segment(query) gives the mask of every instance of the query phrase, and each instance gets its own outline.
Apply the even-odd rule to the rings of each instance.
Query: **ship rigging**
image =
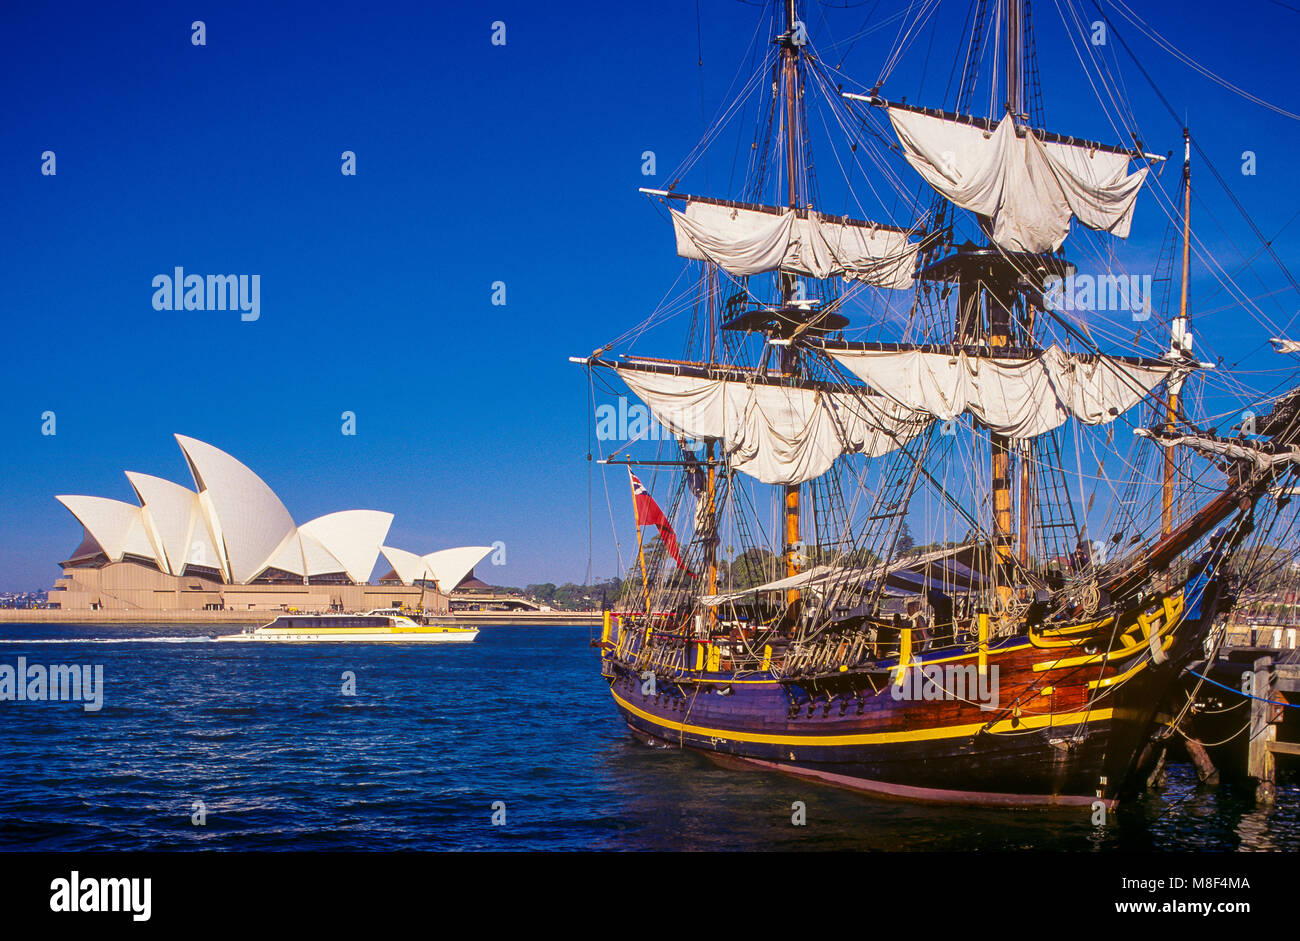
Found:
[[[637,736],[893,797],[1018,805],[1113,801],[1139,788],[1163,734],[1155,717],[1183,667],[1220,628],[1253,547],[1278,523],[1299,459],[1295,392],[1281,394],[1263,426],[1222,435],[1188,403],[1205,403],[1207,375],[1231,389],[1236,379],[1196,357],[1189,302],[1192,137],[1185,130],[1179,194],[1160,203],[1182,243],[1176,315],[1169,315],[1173,278],[1129,312],[1137,329],[1063,310],[1052,294],[1088,257],[1109,289],[1120,283],[1113,243],[1130,235],[1140,194],[1154,190],[1165,158],[1147,151],[1133,127],[1124,145],[1047,130],[1030,0],[975,0],[970,7],[951,110],[913,106],[884,94],[893,69],[937,5],[911,11],[875,85],[856,88],[818,52],[793,0],[784,0],[769,21],[769,46],[719,125],[753,105],[759,117],[738,199],[677,191],[691,160],[665,189],[642,190],[667,213],[678,253],[697,276],[690,291],[655,312],[638,334],[687,309],[693,317],[681,359],[611,352],[625,336],[580,359],[594,388],[628,388],[674,438],[653,460],[637,461],[628,442],[602,461],[646,465],[673,488],[669,514],[690,529],[682,564],[637,534],[634,587],[602,633],[602,667],[619,710]],[[829,143],[844,176],[833,213],[813,167],[813,139]],[[995,677],[997,706],[968,694]],[[922,550],[912,544],[912,525],[932,538]],[[1128,125],[1129,109],[1106,115]],[[970,677],[959,693],[948,679]]]

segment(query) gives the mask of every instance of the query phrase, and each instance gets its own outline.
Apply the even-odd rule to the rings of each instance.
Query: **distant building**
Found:
[[[544,606],[509,591],[502,592],[477,578],[471,570],[457,585],[448,600],[451,612],[524,611],[547,610]]]
[[[100,497],[63,495],[56,498],[83,524],[84,540],[62,565],[63,574],[48,595],[49,606],[78,610],[166,609],[171,610],[363,610],[382,607],[422,608],[439,614],[448,610],[447,595],[492,548],[466,547],[419,555],[383,545],[394,514],[372,510],[344,510],[297,525],[272,489],[241,462],[209,444],[177,434],[177,439],[195,481],[195,491],[156,476],[126,472],[140,505]],[[373,585],[366,582],[381,551],[394,567],[393,577]]]
[[[490,594],[494,593],[494,589],[477,577],[472,569],[468,575],[454,588],[454,593],[459,596],[468,596]]]

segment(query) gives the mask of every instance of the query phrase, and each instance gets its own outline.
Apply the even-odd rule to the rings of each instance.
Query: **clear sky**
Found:
[[[758,5],[732,0],[699,3],[674,0],[594,3],[148,4],[6,4],[0,15],[0,86],[3,90],[0,216],[0,442],[0,590],[48,587],[82,532],[53,496],[61,492],[133,499],[123,469],[192,483],[171,433],[205,439],[246,462],[278,492],[297,521],[348,507],[395,512],[389,543],[417,551],[504,541],[507,566],[478,572],[493,583],[583,580],[588,558],[586,379],[566,358],[591,351],[646,317],[681,271],[667,226],[636,188],[670,181],[641,175],[643,151],[655,150],[662,175],[699,140],[702,110],[715,113],[752,36]],[[1229,94],[1133,34],[1130,41],[1269,237],[1300,209],[1295,167],[1300,125]],[[1139,12],[1184,51],[1232,82],[1286,107],[1295,107],[1300,4],[1152,1]],[[260,275],[260,319],[245,323],[235,311],[155,311],[151,279],[179,265],[188,273]],[[1092,108],[1072,133],[1112,139],[1065,44],[1055,3],[1035,3],[1048,116]],[[966,2],[948,4],[955,25],[910,50],[884,91],[914,100],[922,87],[941,92]],[[813,41],[859,33],[907,6],[900,0],[845,1],[806,12]],[[1259,247],[1221,192],[1207,193],[1205,240],[1223,249],[1225,266]],[[1225,357],[1255,355],[1267,329],[1228,308],[1199,325]],[[1180,147],[1179,131],[1131,68],[1124,74],[1151,151]],[[870,85],[896,36],[896,24],[867,33],[844,50],[843,73]],[[593,574],[614,575],[616,563],[603,496],[597,484]],[[1141,202],[1130,251],[1155,254],[1165,221]],[[1286,283],[1266,258],[1242,281],[1255,296],[1281,290]],[[1259,302],[1282,324],[1300,308],[1294,292]],[[1300,223],[1287,228],[1274,245],[1295,269]],[[727,145],[697,171],[724,181],[732,158]],[[1257,175],[1241,175],[1242,151],[1257,153]],[[205,21],[206,46],[192,45],[191,21]],[[356,153],[356,176],[340,173],[343,151]],[[494,281],[506,282],[506,306],[491,304]],[[356,413],[356,435],[342,435],[342,412]],[[492,45],[493,21],[506,23],[505,45]],[[43,152],[54,151],[56,175],[41,174]],[[56,413],[56,435],[41,434],[44,412]]]

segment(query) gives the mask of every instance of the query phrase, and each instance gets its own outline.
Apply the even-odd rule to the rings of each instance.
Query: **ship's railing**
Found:
[[[877,652],[882,645],[877,643],[877,632],[873,630],[859,630],[816,639],[810,643],[794,645],[786,656],[785,674],[792,676],[830,672],[844,666],[851,669],[879,659]]]
[[[1001,632],[995,630],[992,618],[983,611],[969,622],[959,619],[934,627],[910,627],[869,622],[827,632],[808,640],[776,641],[756,647],[748,624],[726,623],[707,631],[702,621],[672,612],[609,612],[605,620],[603,673],[612,678],[615,662],[639,674],[650,672],[662,678],[685,677],[722,673],[754,673],[794,679],[824,677],[844,672],[881,670],[883,661],[909,661],[928,651],[944,651],[944,656],[977,656],[984,663]],[[1183,598],[1181,592],[1142,612],[1121,633],[1110,627],[1105,632],[1122,651],[1154,636],[1163,644],[1182,617]],[[1021,632],[1027,632],[1036,647],[1076,648],[1115,620],[1111,617],[1054,628],[1022,623]]]
[[[651,641],[671,634],[671,627],[677,616],[670,612],[609,612],[604,614],[601,642],[604,676],[612,676],[612,661],[617,661],[638,670],[667,665],[667,647]]]
[[[755,646],[744,638],[725,635],[706,636],[695,623],[670,613],[608,612],[602,636],[604,676],[612,677],[615,662],[638,673],[649,671],[663,678],[713,673],[749,672],[794,677],[816,676],[874,667],[883,659],[899,656],[905,634],[909,651],[946,649],[976,651],[981,642],[973,627],[969,637],[962,631],[949,631],[928,637],[916,631],[869,625],[823,635],[809,641]]]
[[[742,643],[723,637],[709,638],[700,625],[673,613],[625,613],[611,612],[606,615],[601,645],[604,650],[604,674],[611,677],[614,660],[638,672],[650,671],[661,677],[669,677],[737,669],[767,670],[772,656],[770,648],[762,655],[749,653]]]
[[[783,675],[789,677],[811,677],[856,670],[878,668],[881,662],[897,658],[907,660],[924,652],[945,651],[947,655],[978,654],[982,656],[987,652],[993,634],[986,614],[967,624],[953,622],[924,630],[914,627],[868,623],[854,628],[826,634],[807,641],[795,642],[785,654]]]

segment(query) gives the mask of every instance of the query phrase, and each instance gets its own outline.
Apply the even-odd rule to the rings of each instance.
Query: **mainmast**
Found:
[[[782,38],[782,60],[784,73],[786,141],[786,171],[789,209],[797,209],[799,200],[797,181],[799,177],[797,143],[801,138],[801,130],[797,127],[798,105],[797,89],[799,72],[800,37],[796,35],[796,0],[785,0],[785,32]],[[800,569],[798,551],[801,540],[800,525],[800,486],[795,485],[784,488],[784,549],[786,578],[798,574]],[[797,295],[798,277],[789,273],[781,273],[781,308],[790,308]],[[782,375],[794,376],[798,367],[798,352],[792,343],[780,347]],[[788,590],[787,601],[796,620],[800,591],[796,588]]]
[[[719,543],[717,518],[715,450],[716,442],[708,438],[705,449],[706,471],[705,489],[707,532],[704,546],[705,558],[706,591],[709,596],[716,595],[718,591],[717,547]],[[716,361],[716,329],[715,318],[718,285],[716,266],[709,264],[706,268],[706,299],[708,319],[707,350],[709,366],[713,366]],[[710,606],[708,613],[710,631],[717,625],[717,606]]]
[[[1023,113],[1023,98],[1021,64],[1021,51],[1023,40],[1021,34],[1021,7],[1020,0],[1007,0],[1007,47],[1006,70],[1006,109],[1018,121]]]
[[[1005,607],[1011,596],[1011,589],[1005,574],[1010,572],[1015,559],[1012,500],[1012,452],[1015,442],[990,430],[992,504],[994,529],[993,537],[997,592]],[[1019,122],[1022,97],[1020,67],[1020,0],[1006,0],[1006,108],[1013,121]],[[1001,297],[994,298],[989,308],[989,345],[995,349],[1008,347],[1011,339],[1011,318],[1019,292],[1013,286]],[[1028,488],[1027,465],[1022,456],[1021,500],[1025,499]],[[1022,533],[1022,554],[1027,564],[1027,533]],[[1022,502],[1022,517],[1025,509]]]
[[[1176,361],[1182,359],[1190,342],[1188,327],[1188,307],[1190,252],[1190,136],[1188,128],[1184,128],[1185,153],[1182,179],[1184,200],[1180,312],[1171,329],[1170,359]],[[1162,536],[1169,536],[1173,528],[1176,467],[1173,446],[1165,446],[1163,458],[1162,500]],[[1179,403],[1183,374],[1179,372],[1171,375],[1167,388],[1165,432],[1171,435],[1175,434],[1178,417]]]
[[[1013,355],[1010,347],[1022,352],[1034,348],[1032,304],[1021,292],[1027,280],[1063,268],[1061,260],[1029,253],[1000,251],[995,245],[963,247],[925,270],[921,277],[959,282],[953,341],[959,344],[986,345],[993,351]],[[989,428],[990,456],[990,507],[994,584],[1004,609],[1012,596],[1012,573],[1017,562],[1026,567],[1030,561],[1032,518],[1032,441],[1018,441]],[[1013,122],[1018,122],[1023,110],[1021,1],[1006,0],[1005,110]],[[1014,483],[1019,493],[1020,539],[1017,547],[1013,489],[1015,454],[1019,455],[1019,471]],[[1016,314],[1023,302],[1023,317]]]
[[[1002,0],[1005,22],[1004,116],[982,120],[889,102],[875,95],[845,95],[886,108],[909,163],[946,199],[977,214],[988,240],[982,245],[966,243],[928,265],[920,274],[921,279],[958,284],[953,337],[955,344],[984,349],[987,355],[1023,362],[1042,354],[1035,337],[1037,309],[1052,283],[1061,281],[1075,270],[1059,252],[1072,221],[1126,237],[1133,203],[1147,170],[1126,173],[1131,158],[1152,156],[1034,129],[1027,122],[1025,77],[1027,0]],[[983,423],[990,445],[988,520],[993,553],[992,576],[1003,609],[1012,598],[1016,567],[1032,567],[1036,508],[1035,481],[1038,447],[1032,436]],[[1030,136],[1068,153],[1088,153],[1087,176],[1079,179],[1047,172],[1037,163],[1065,160],[1065,154],[1025,145]],[[956,180],[988,179],[986,186],[974,187]],[[963,164],[953,167],[954,154]]]

